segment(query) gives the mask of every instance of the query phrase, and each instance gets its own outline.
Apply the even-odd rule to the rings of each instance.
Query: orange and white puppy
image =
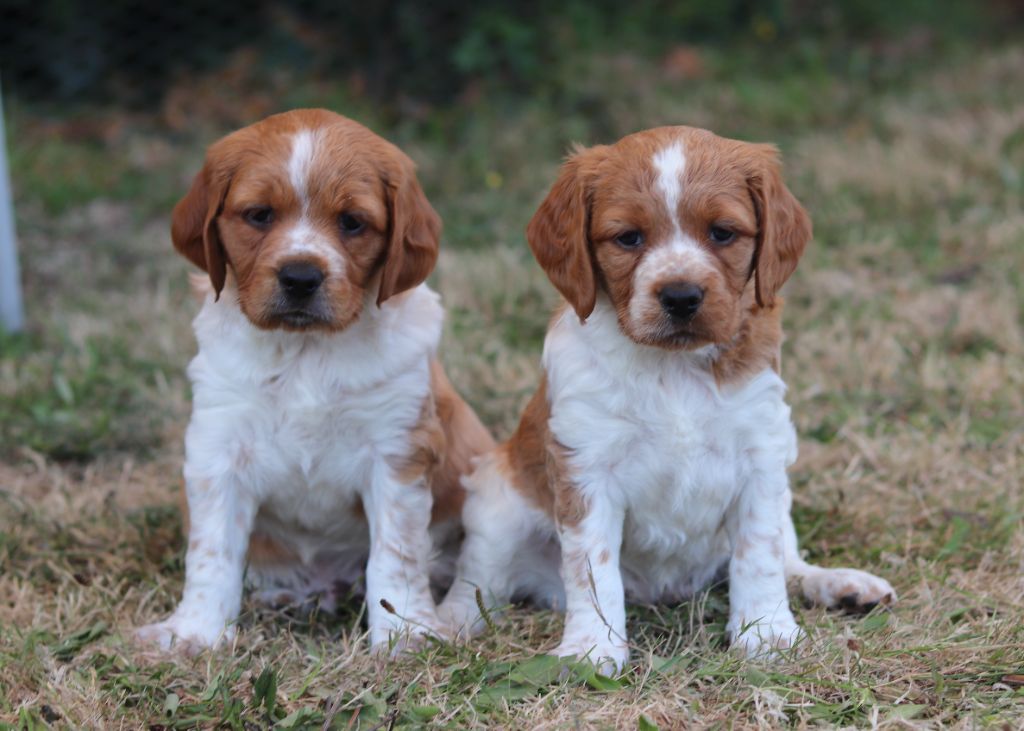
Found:
[[[186,435],[185,486],[190,520],[183,599],[169,619],[140,629],[137,636],[162,646],[212,647],[232,637],[246,577],[263,599],[279,603],[316,598],[330,606],[337,590],[357,584],[364,571],[370,642],[379,649],[398,635],[439,629],[430,584],[431,571],[451,573],[464,494],[458,482],[472,458],[494,444],[472,411],[453,390],[435,356],[444,317],[438,296],[423,283],[437,260],[441,221],[420,189],[411,160],[396,147],[346,117],[322,110],[300,110],[276,115],[227,136],[209,148],[204,167],[173,213],[172,238],[178,251],[210,275],[194,326],[199,348],[188,369],[193,391],[193,411]]]
[[[787,579],[801,582],[804,595],[815,602],[865,607],[895,599],[889,583],[862,571],[813,567],[801,560],[790,512],[791,497],[786,470],[796,457],[797,441],[779,372],[782,304],[776,293],[795,268],[812,232],[808,215],[783,184],[775,147],[723,139],[700,129],[670,126],[628,136],[613,145],[580,150],[571,157],[526,230],[534,255],[570,306],[557,311],[546,337],[543,356],[544,377],[512,438],[481,462],[466,482],[468,493],[463,515],[466,533],[456,579],[439,612],[459,631],[479,629],[478,587],[491,608],[523,595],[564,607],[567,614],[558,656],[587,657],[606,668],[621,668],[628,658],[625,596],[641,602],[674,601],[691,595],[727,570],[730,589],[729,636],[751,656],[792,644],[799,631],[788,604]]]

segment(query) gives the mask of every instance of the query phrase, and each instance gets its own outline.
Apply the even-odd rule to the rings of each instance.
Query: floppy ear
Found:
[[[172,240],[177,251],[193,263],[207,272],[214,289],[215,297],[218,299],[226,280],[226,255],[218,234],[216,220],[222,209],[227,192],[229,179],[213,180],[214,172],[208,162],[196,176],[189,191],[173,209],[171,230]]]
[[[582,322],[592,313],[596,300],[596,278],[589,245],[589,206],[582,170],[583,157],[587,150],[575,154],[564,163],[558,178],[527,226],[527,239],[534,256],[553,284],[574,309]]]
[[[385,181],[389,221],[388,242],[384,257],[377,301],[378,306],[392,296],[413,288],[424,282],[435,266],[438,256],[442,221],[427,199],[415,175],[415,167],[411,160],[402,155],[399,173]]]
[[[773,145],[756,145],[756,166],[748,178],[748,183],[758,216],[758,231],[752,269],[755,279],[755,292],[757,304],[762,307],[774,305],[774,297],[794,271],[803,252],[812,237],[812,225],[809,215],[785,185],[782,179],[778,150]]]

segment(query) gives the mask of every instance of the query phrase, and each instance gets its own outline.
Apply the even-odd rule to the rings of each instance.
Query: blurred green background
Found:
[[[184,75],[221,66],[241,47],[253,50],[252,62],[264,72],[346,80],[350,94],[371,97],[392,119],[409,111],[404,105],[448,105],[465,96],[540,99],[571,112],[600,97],[589,83],[579,88],[580,58],[596,55],[659,59],[685,45],[709,57],[706,64],[677,55],[670,58],[668,73],[685,76],[714,71],[723,80],[751,71],[855,75],[878,81],[892,78],[911,57],[945,53],[964,40],[995,42],[1024,17],[1024,6],[1013,0],[886,1],[742,0],[653,0],[546,3],[535,0],[485,0],[479,2],[387,0],[373,3],[343,3],[315,0],[292,2],[205,2],[147,3],[136,0],[111,0],[101,4],[80,0],[42,0],[30,3],[7,0],[1,4],[0,61],[15,92],[51,102],[111,101],[139,107],[158,102],[169,86]]]
[[[640,128],[681,123],[707,127],[723,135],[780,144],[791,184],[815,216],[819,257],[827,257],[851,232],[870,240],[872,226],[897,233],[896,250],[939,273],[949,266],[937,219],[928,215],[937,200],[922,189],[901,198],[869,186],[845,185],[838,195],[819,195],[819,173],[801,161],[797,142],[826,134],[835,146],[895,141],[903,133],[886,109],[895,100],[942,106],[944,93],[955,93],[957,104],[979,109],[1012,103],[1024,87],[1012,64],[976,88],[960,82],[954,92],[936,87],[936,69],[954,70],[1020,44],[1024,5],[1010,0],[855,0],[848,2],[716,0],[542,3],[493,0],[471,3],[200,2],[0,0],[0,62],[29,326],[25,335],[0,337],[0,434],[6,455],[27,449],[58,459],[86,460],[111,452],[146,453],[167,442],[160,429],[183,418],[168,406],[168,395],[184,393],[188,310],[184,270],[167,243],[167,214],[201,163],[205,146],[223,134],[274,112],[301,106],[324,106],[354,117],[405,148],[417,162],[425,189],[444,219],[447,251],[504,251],[506,279],[534,270],[523,242],[523,229],[570,144],[608,142]],[[540,278],[517,290],[503,282],[481,288],[488,307],[447,294],[451,328],[469,350],[492,352],[462,387],[490,422],[506,430],[535,374],[527,368],[515,385],[488,377],[486,370],[511,350],[534,363],[553,294]],[[993,172],[995,185],[1020,186],[1015,166],[1024,145],[1011,134],[1006,142],[1010,173]],[[972,196],[941,196],[941,204],[954,217],[978,203]],[[138,302],[166,289],[169,310]],[[492,345],[466,339],[496,332]]]

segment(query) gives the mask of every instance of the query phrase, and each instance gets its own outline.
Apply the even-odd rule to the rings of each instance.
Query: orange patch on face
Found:
[[[759,313],[772,307],[778,290],[793,271],[811,235],[810,218],[783,183],[775,147],[720,138],[704,130],[668,126],[627,136],[613,145],[579,150],[566,162],[556,183],[526,229],[532,250],[553,283],[583,320],[593,311],[598,292],[603,292],[615,309],[621,330],[637,343],[669,349],[695,349],[712,343],[733,354],[721,370],[723,379],[749,372],[748,363],[768,361],[767,353],[779,345],[772,319]]]
[[[783,336],[781,322],[783,303],[782,298],[777,298],[772,306],[760,307],[750,305],[740,327],[740,331],[730,344],[724,348],[711,367],[719,385],[739,382],[764,370],[770,368],[779,373],[781,369],[781,346]]]
[[[419,186],[412,161],[396,147],[350,119],[324,110],[301,110],[273,116],[229,135],[210,147],[203,170],[196,177],[190,192],[176,205],[172,222],[172,240],[180,253],[207,272],[218,296],[230,273],[237,284],[241,309],[260,328],[341,330],[357,318],[369,294],[376,293],[377,304],[424,281],[436,263],[441,223]],[[302,279],[290,275],[302,271]]]

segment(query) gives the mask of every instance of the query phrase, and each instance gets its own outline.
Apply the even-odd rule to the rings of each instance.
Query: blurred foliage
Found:
[[[569,144],[607,142],[636,129],[663,124],[694,123],[730,137],[774,141],[784,150],[789,181],[815,217],[814,270],[884,265],[894,271],[913,269],[935,279],[975,276],[977,243],[974,233],[951,233],[959,221],[991,222],[1021,199],[1024,133],[988,112],[978,118],[992,122],[968,144],[893,112],[893,99],[936,111],[1016,108],[1021,68],[1013,59],[961,75],[981,49],[1012,40],[1024,17],[996,0],[900,3],[709,0],[570,3],[556,6],[488,0],[468,7],[444,0],[430,7],[394,0],[358,9],[314,0],[289,5],[182,2],[146,5],[138,0],[114,0],[89,7],[79,0],[0,1],[0,56],[5,96],[24,285],[32,322],[28,336],[0,336],[0,460],[20,447],[57,460],[87,461],[112,451],[145,454],[161,444],[165,425],[184,418],[185,363],[189,304],[183,264],[167,241],[167,214],[201,164],[204,145],[230,130],[286,108],[321,106],[341,111],[395,141],[418,162],[423,185],[445,222],[444,249],[459,252],[459,266],[441,264],[434,283],[445,292],[454,342],[469,343],[451,373],[486,422],[508,430],[530,390],[552,292],[529,256],[522,232]],[[861,411],[950,419],[916,383],[908,383],[879,400],[822,394],[802,432],[823,444],[841,440],[843,426]],[[887,316],[884,302],[795,298],[794,311],[822,308],[822,321]],[[856,167],[846,183],[838,170],[886,145],[910,144],[897,185],[882,168]],[[1016,413],[989,406],[972,415],[971,434],[980,444],[995,439]],[[799,152],[824,133],[840,153],[818,173]],[[980,360],[1002,352],[987,334],[956,345]],[[1018,269],[1009,258],[998,270],[1019,281]],[[484,295],[473,295],[478,281],[495,282]]]
[[[0,459],[27,449],[57,460],[88,461],[105,452],[123,451],[145,455],[159,443],[159,413],[142,384],[153,379],[160,368],[155,364],[132,358],[124,342],[108,339],[93,339],[79,347],[68,341],[62,343],[38,342],[41,336],[0,333],[0,362],[12,370],[8,383],[19,388],[0,387]]]
[[[822,3],[811,0],[636,0],[630,3],[601,0],[544,3],[537,0],[486,0],[482,2],[389,0],[373,3],[339,3],[334,0],[301,0],[291,3],[186,0],[170,3],[114,0],[96,4],[87,0],[0,0],[0,62],[7,86],[22,96],[57,101],[110,99],[139,106],[156,102],[177,77],[220,66],[239,48],[253,48],[268,71],[284,68],[290,73],[346,79],[353,88],[379,102],[432,103],[448,101],[482,86],[513,92],[559,91],[560,70],[577,55],[624,52],[659,56],[682,44],[737,50],[737,61],[749,65],[751,53],[759,64],[814,62],[845,70],[868,63],[872,43],[891,43],[889,55],[955,37],[996,38],[1018,28],[1024,13],[1013,0],[904,0],[830,0]]]

